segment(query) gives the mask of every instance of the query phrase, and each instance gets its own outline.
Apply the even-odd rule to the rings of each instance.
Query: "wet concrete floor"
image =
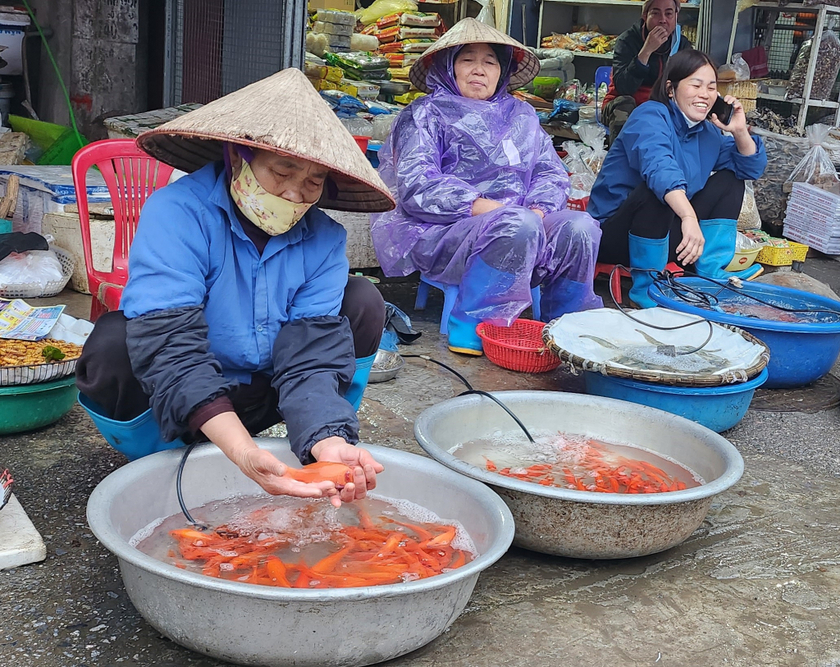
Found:
[[[666,552],[642,558],[603,562],[557,558],[515,548],[482,575],[466,610],[441,637],[420,650],[387,663],[392,666],[509,665],[612,667],[619,665],[717,666],[722,665],[779,665],[840,667],[840,407],[812,414],[750,411],[739,425],[724,434],[744,455],[746,471],[739,484],[716,498],[703,525],[684,543]],[[115,558],[96,541],[86,524],[85,509],[88,496],[99,481],[126,461],[106,444],[78,405],[58,423],[38,431],[3,437],[0,463],[15,472],[17,497],[47,543],[47,561],[0,573],[0,666],[41,667],[136,665],[213,667],[225,664],[193,653],[164,638],[141,618],[126,595]],[[397,380],[368,387],[360,414],[363,440],[421,454],[413,436],[413,421],[422,410],[463,390],[453,375],[421,359],[409,359]],[[581,391],[580,379],[560,371],[534,376],[506,371],[483,359],[468,359],[451,354],[437,331],[441,302],[434,290],[427,312],[412,313],[416,283],[383,283],[385,297],[408,312],[423,336],[403,352],[428,354],[454,367],[479,389],[531,389]],[[837,291],[840,280],[840,262],[810,259],[806,266]],[[67,303],[70,314],[86,317],[89,299],[67,291],[55,300]]]

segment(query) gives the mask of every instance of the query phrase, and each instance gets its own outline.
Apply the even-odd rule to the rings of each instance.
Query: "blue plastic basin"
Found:
[[[770,360],[767,368],[769,375],[766,388],[798,387],[812,383],[828,373],[840,354],[840,318],[835,322],[784,322],[724,313],[694,306],[663,292],[658,283],[649,287],[649,296],[659,305],[677,311],[698,315],[712,321],[737,326],[758,338],[767,345],[770,351]],[[738,291],[793,308],[806,309],[824,309],[834,311],[840,316],[840,302],[806,292],[778,286],[746,282]],[[720,292],[720,298],[725,297],[727,291],[701,278],[690,277],[676,279],[679,284],[713,294]]]
[[[698,388],[672,386],[607,376],[593,372],[586,372],[584,378],[587,393],[636,403],[663,410],[689,419],[717,432],[722,432],[736,425],[745,415],[756,389],[768,380],[768,372],[765,367],[758,376],[744,383]]]

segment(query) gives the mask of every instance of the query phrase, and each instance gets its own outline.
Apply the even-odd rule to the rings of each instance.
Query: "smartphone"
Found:
[[[732,105],[724,101],[722,96],[718,95],[707,116],[710,120],[712,114],[716,114],[718,119],[723,125],[727,125],[730,123],[734,109]]]

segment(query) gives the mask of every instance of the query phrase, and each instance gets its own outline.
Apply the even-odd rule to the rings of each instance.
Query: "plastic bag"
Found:
[[[840,68],[840,40],[832,30],[825,30],[822,36],[814,72],[810,95],[810,99],[828,99],[830,95]],[[812,46],[812,39],[808,39],[802,43],[791,72],[788,88],[788,97],[797,98],[803,98]]]
[[[738,230],[756,229],[761,229],[761,219],[755,199],[753,185],[751,181],[745,182],[745,190],[740,213],[737,222],[737,226]]]
[[[368,25],[374,23],[381,18],[388,15],[409,12],[415,13],[419,10],[417,4],[411,0],[375,0],[369,7],[356,11],[354,16],[364,25]]]
[[[11,286],[36,286],[44,290],[48,283],[63,280],[63,274],[61,265],[55,253],[50,250],[34,250],[23,253],[13,253],[9,255],[0,262],[0,289],[5,289]]]
[[[840,195],[840,180],[827,149],[833,144],[833,140],[829,140],[830,126],[819,124],[814,124],[806,128],[806,135],[811,147],[805,156],[799,163],[787,179],[786,183],[801,182],[808,183]]]
[[[607,152],[605,148],[606,136],[605,128],[595,123],[579,123],[577,132],[582,142],[591,149],[590,155],[584,156],[587,165],[595,176],[599,173]]]
[[[477,16],[477,20],[490,26],[496,28],[494,0],[476,0],[482,7]]]
[[[736,81],[742,81],[750,79],[750,67],[739,52],[733,55],[731,64],[722,65],[719,69],[719,74],[722,75],[729,71],[734,72]]]

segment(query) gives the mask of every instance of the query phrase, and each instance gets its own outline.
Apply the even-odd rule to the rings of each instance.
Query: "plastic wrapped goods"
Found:
[[[810,95],[811,99],[827,99],[830,95],[840,68],[840,40],[832,30],[825,30],[822,36],[816,63]],[[802,43],[791,73],[788,89],[788,97],[801,98],[804,94],[807,73],[813,40],[809,39]]]
[[[840,179],[827,150],[837,143],[829,138],[829,134],[832,128],[826,125],[814,124],[806,128],[806,135],[811,146],[808,152],[795,168],[788,178],[788,183],[799,182],[808,183],[840,195]]]

